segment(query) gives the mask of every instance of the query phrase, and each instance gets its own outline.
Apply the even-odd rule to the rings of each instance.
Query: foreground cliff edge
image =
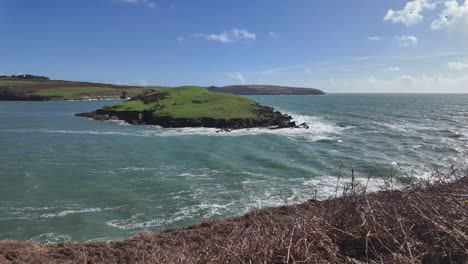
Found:
[[[89,113],[80,113],[75,115],[101,121],[110,120],[122,120],[130,124],[139,124],[156,125],[167,128],[192,127],[206,127],[226,129],[236,129],[260,127],[278,128],[301,127],[307,128],[307,124],[300,124],[299,126],[293,121],[291,116],[275,111],[272,107],[263,106],[252,100],[238,95],[214,92],[210,91],[206,88],[191,86],[185,86],[183,87],[161,89],[151,93],[134,97],[130,100],[117,104],[108,106]]]
[[[266,263],[468,263],[468,183],[467,172],[451,169],[448,173],[450,180],[439,179],[403,190],[387,190],[375,193],[368,193],[350,188],[343,197],[322,201],[310,200],[301,204],[255,210],[241,217],[211,221],[183,228],[168,230],[160,233],[144,232],[122,241],[75,243],[45,244],[29,241],[0,241],[0,263]]]

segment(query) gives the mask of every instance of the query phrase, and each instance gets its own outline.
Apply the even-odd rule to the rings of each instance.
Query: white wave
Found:
[[[198,208],[203,211],[207,211],[206,212],[202,217],[207,219],[216,216],[220,216],[225,215],[232,210],[229,209],[232,207],[233,203],[222,204],[214,203],[208,203],[204,202],[199,205]]]
[[[167,223],[167,220],[163,219],[156,219],[145,221],[138,221],[138,218],[137,220],[139,214],[136,215],[129,219],[119,220],[114,220],[108,221],[107,220],[106,225],[114,227],[119,229],[126,230],[140,229],[155,228],[160,227]]]
[[[159,170],[159,168],[155,168],[139,167],[127,167],[119,169],[121,171],[130,171],[134,172],[143,171],[141,172],[152,171]]]
[[[257,128],[253,128],[233,130],[229,132],[221,131],[215,128],[177,128],[161,129],[156,132],[149,130],[143,132],[147,135],[155,135],[171,137],[174,136],[197,135],[216,136],[232,136],[236,137],[241,136],[264,135],[277,135],[286,136],[290,138],[303,138],[312,141],[316,141],[326,139],[333,139],[343,131],[353,127],[341,127],[323,120],[323,118],[315,116],[299,115],[291,113],[286,113],[292,116],[294,121],[298,124],[307,123],[310,129],[300,128],[285,128],[279,129]]]
[[[42,214],[41,213],[40,218],[49,218],[64,217],[68,215],[75,214],[87,213],[100,212],[114,210],[119,208],[121,207],[105,208],[99,208],[95,207],[97,208],[90,208],[76,209],[64,210],[59,212],[53,213],[48,213]]]
[[[233,130],[229,132],[221,131],[215,128],[207,128],[203,127],[195,128],[162,128],[158,126],[151,126],[137,127],[137,129],[130,132],[114,131],[73,130],[56,130],[46,129],[32,130],[24,129],[0,130],[0,132],[36,132],[49,133],[72,134],[106,135],[121,136],[152,137],[160,136],[165,137],[191,136],[195,135],[204,136],[232,136],[237,137],[242,136],[265,135],[279,135],[288,137],[292,139],[300,138],[312,141],[316,141],[326,139],[334,139],[343,131],[353,127],[341,127],[325,121],[321,117],[305,115],[297,115],[293,113],[286,113],[292,116],[294,121],[298,124],[305,123],[309,124],[309,129],[301,128],[284,128],[280,129],[258,128],[253,128]],[[118,125],[122,125],[122,121],[117,121]],[[144,127],[144,131],[139,129]]]
[[[195,206],[190,206],[188,207],[184,207],[179,209],[176,213],[171,216],[161,218],[147,219],[144,213],[139,213],[133,214],[130,218],[126,219],[118,219],[107,221],[106,225],[114,227],[123,230],[135,230],[139,229],[160,228],[178,221],[188,219],[195,217],[194,213],[198,212],[197,207]]]
[[[67,242],[71,241],[71,236],[67,235],[63,235],[50,232],[51,233],[45,233],[38,236],[32,238],[31,240],[40,242],[49,243],[56,243]]]
[[[37,133],[49,133],[70,134],[81,134],[102,135],[113,135],[134,136],[145,136],[136,134],[123,132],[109,131],[92,131],[82,130],[84,131],[76,130],[56,130],[44,129],[40,130],[28,129],[14,129],[8,130],[0,130],[0,132],[7,132],[24,133],[28,133],[32,132]]]

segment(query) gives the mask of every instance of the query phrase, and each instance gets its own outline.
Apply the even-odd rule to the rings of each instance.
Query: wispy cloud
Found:
[[[149,0],[114,0],[114,2],[118,2],[130,4],[137,5],[142,5],[153,9],[158,7],[158,6],[155,1]]]
[[[234,29],[222,32],[223,33],[218,34],[214,34],[196,33],[192,35],[196,38],[202,38],[211,41],[216,41],[222,43],[231,43],[239,41],[251,41],[256,39],[256,34],[243,29],[234,28]]]
[[[262,70],[258,73],[260,73],[263,75],[273,75],[285,72],[286,71],[296,70],[300,70],[302,71],[305,67],[306,69],[308,65],[304,64],[298,64],[294,65],[288,65],[279,67],[275,67]]]
[[[450,62],[448,62],[448,66],[450,69],[459,71],[468,70],[468,64],[467,62],[463,62],[457,61],[458,62],[452,61]]]
[[[245,84],[246,82],[246,81],[243,75],[239,72],[231,72],[233,73],[228,73],[228,76],[232,79],[239,82],[241,84]]]
[[[390,67],[382,69],[383,71],[388,72],[396,72],[400,71],[400,67],[394,66],[395,67]]]
[[[396,10],[389,9],[386,14],[384,18],[385,21],[389,21],[393,23],[400,23],[409,26],[417,24],[421,22],[424,18],[422,12],[427,9],[431,10],[435,9],[438,2],[432,3],[428,0],[415,0],[407,3],[403,9],[395,11]]]
[[[350,60],[354,61],[362,61],[369,60],[377,58],[377,56],[358,56],[360,57],[355,57]]]
[[[136,80],[135,83],[139,86],[147,86],[149,85],[149,81],[145,80]]]
[[[367,38],[369,39],[367,40],[374,41],[380,41],[383,39],[381,37],[377,36],[371,36]]]
[[[185,38],[182,34],[180,37],[179,35],[176,39],[178,43],[183,43],[185,40]]]
[[[268,33],[269,37],[273,39],[279,39],[280,37],[280,35],[278,33],[271,31],[269,32]]]
[[[279,67],[267,69],[261,71],[262,74],[267,75],[272,75],[286,71],[292,68],[297,67],[295,66],[285,66],[283,67]]]
[[[396,36],[395,39],[400,43],[398,44],[402,47],[407,47],[416,46],[418,43],[418,38],[414,36],[408,36],[405,35],[401,36]]]

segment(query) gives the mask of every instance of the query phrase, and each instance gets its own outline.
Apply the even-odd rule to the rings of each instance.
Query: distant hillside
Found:
[[[58,80],[51,80],[45,76],[40,76],[26,74],[9,76],[0,75],[0,100],[29,101],[47,101],[101,99],[107,99],[125,97],[132,97],[143,94],[149,93],[161,88],[170,88],[162,86],[137,86],[121,85],[101,83],[85,82]],[[240,95],[321,95],[325,94],[323,91],[311,88],[300,88],[283,86],[265,85],[231,85],[233,86],[218,87],[212,86],[207,89],[211,91]]]
[[[57,80],[49,80],[49,78],[44,76],[23,75],[17,76],[0,76],[0,100],[31,101],[67,100],[105,99],[124,97],[131,97],[153,91],[161,87],[143,87],[97,83]]]
[[[240,95],[324,95],[325,93],[320,90],[312,88],[303,88],[282,86],[268,85],[234,85],[230,86],[218,87],[212,86],[207,88],[212,91],[219,92],[230,93]]]

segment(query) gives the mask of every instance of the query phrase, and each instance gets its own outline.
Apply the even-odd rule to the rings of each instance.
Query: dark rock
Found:
[[[308,124],[304,122],[305,123],[301,123],[301,124],[296,127],[299,128],[309,129],[309,125]]]
[[[250,118],[221,119],[207,118],[175,118],[168,116],[155,116],[152,111],[145,111],[141,112],[131,111],[119,111],[99,109],[93,112],[76,114],[76,116],[85,117],[100,121],[111,120],[122,120],[130,124],[139,125],[143,124],[156,125],[167,128],[196,127],[206,127],[219,128],[223,131],[229,132],[234,129],[240,129],[258,127],[281,128],[292,128],[297,127],[291,116],[279,112],[270,107],[262,106],[257,112],[257,118],[254,119]]]

